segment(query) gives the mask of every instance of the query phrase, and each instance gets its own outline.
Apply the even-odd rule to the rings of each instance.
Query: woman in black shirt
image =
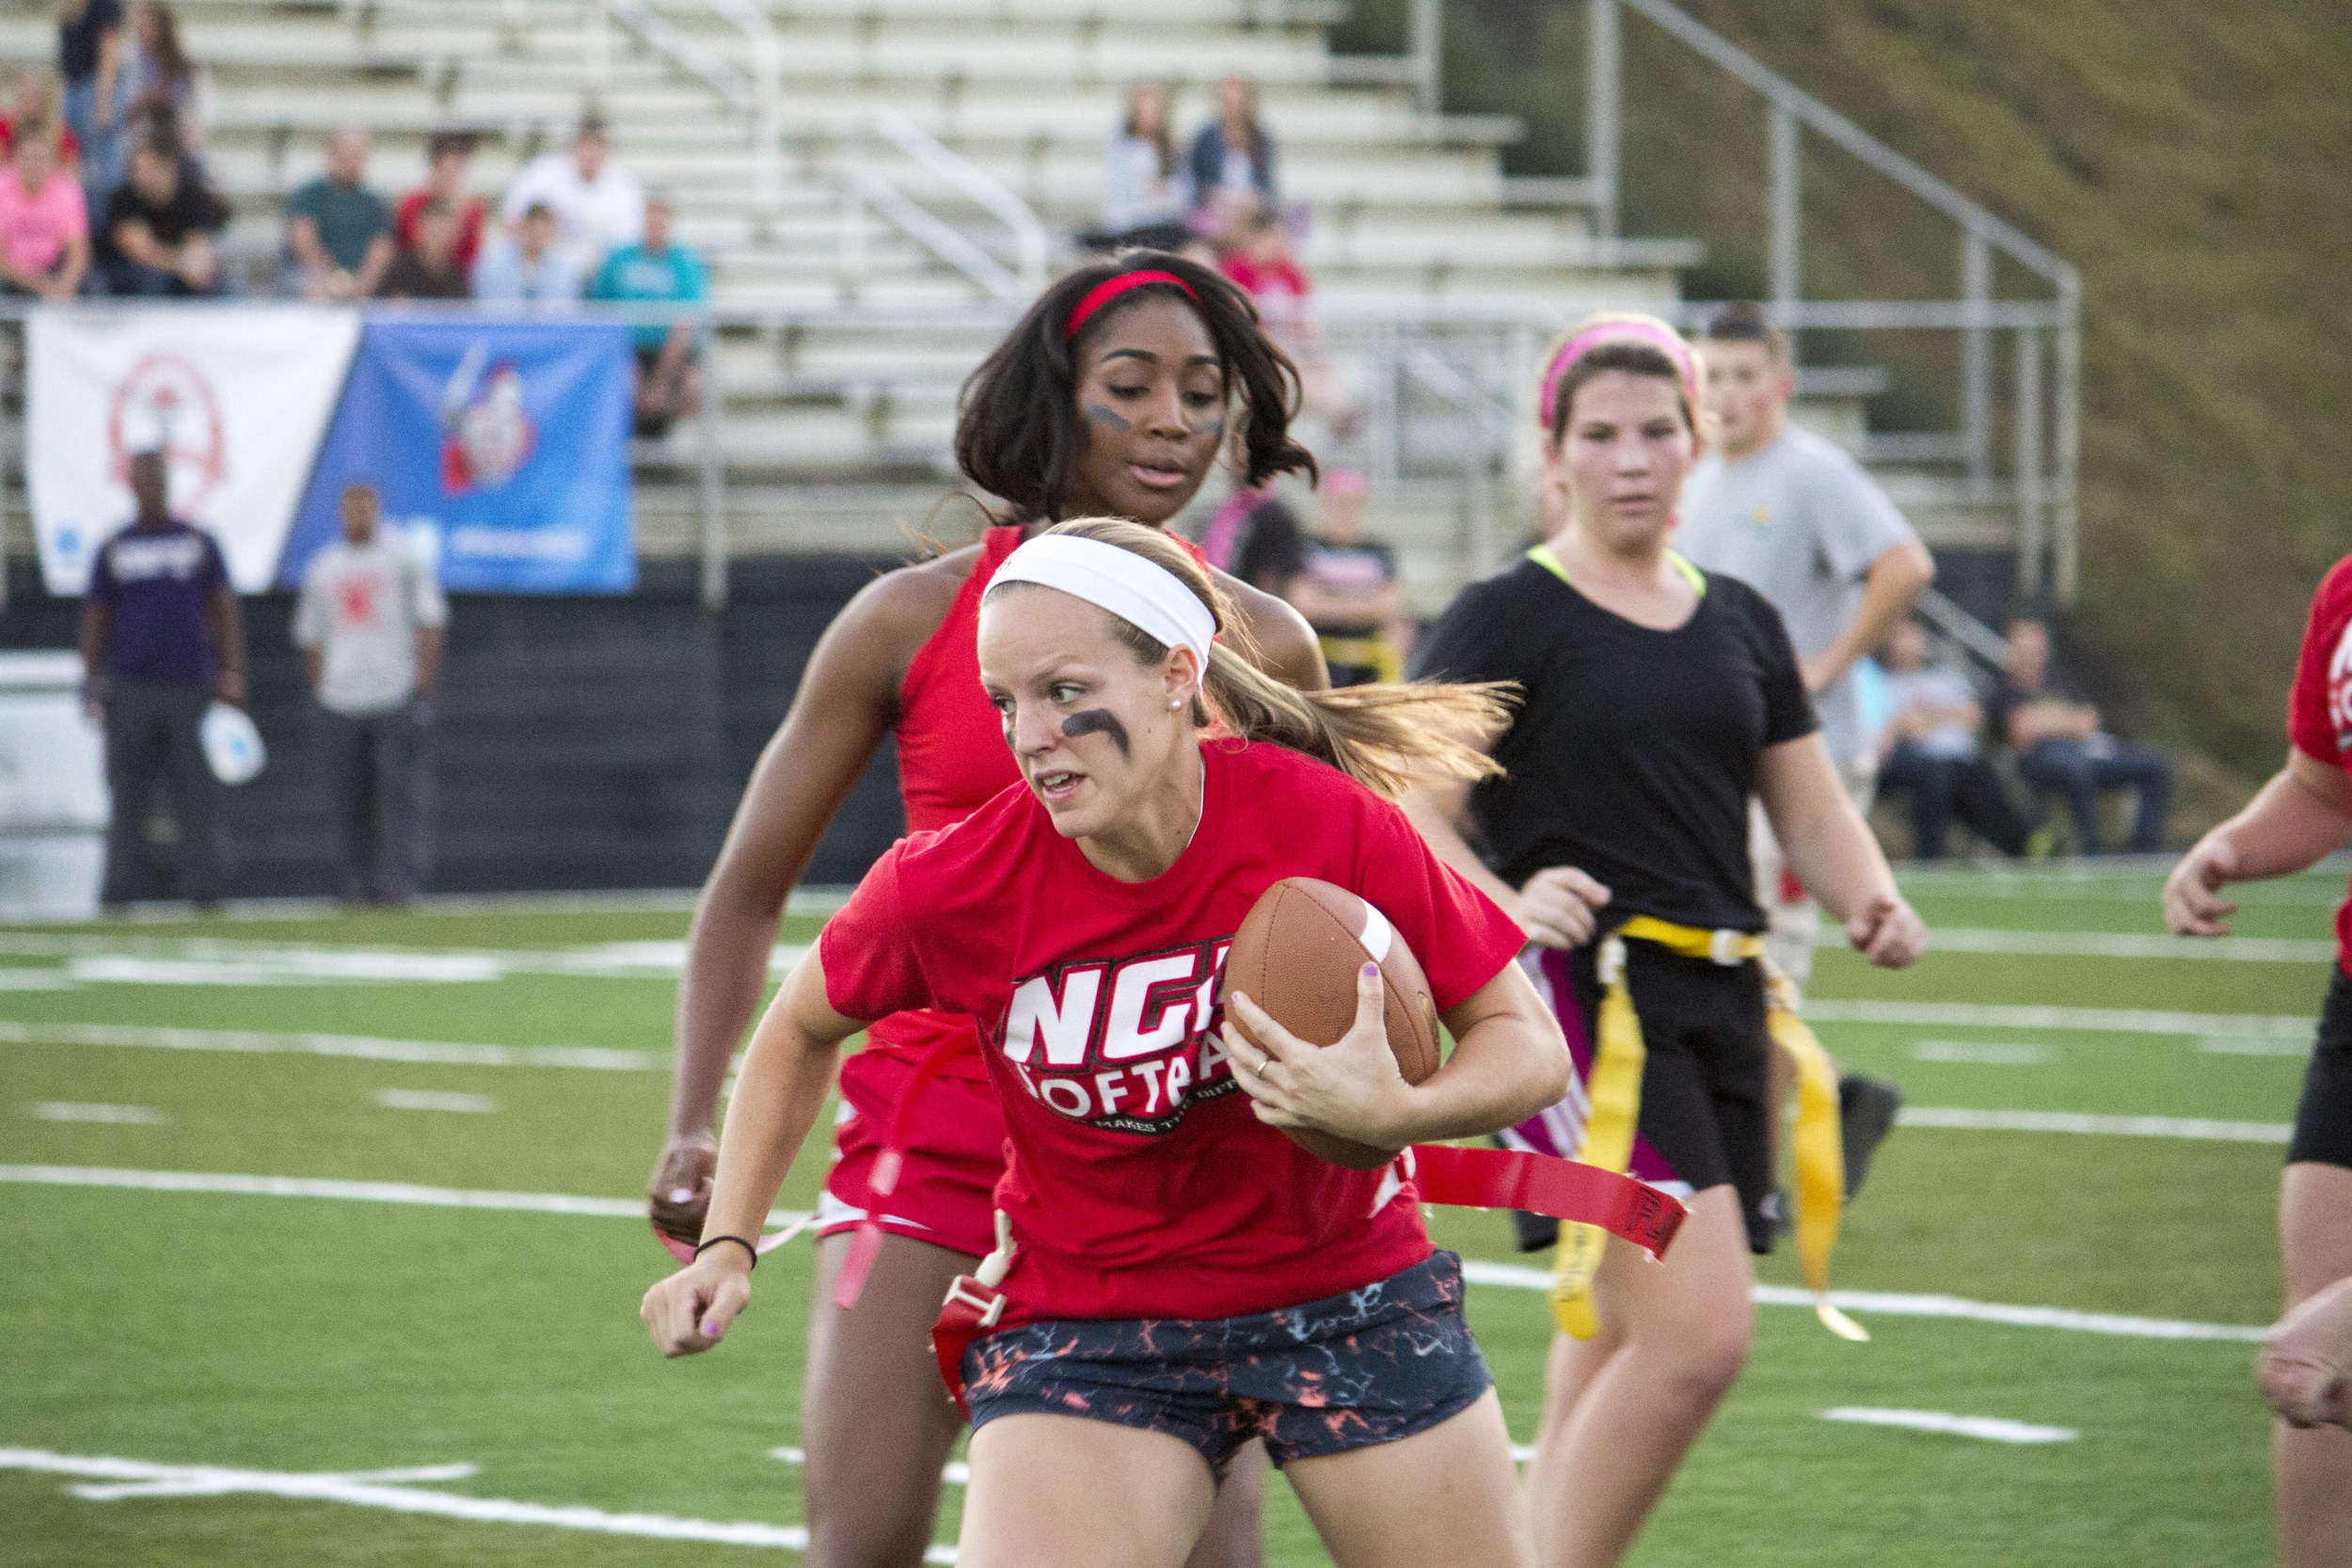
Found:
[[[1555,1338],[1541,1438],[1527,1476],[1542,1559],[1555,1568],[1616,1561],[1743,1365],[1752,1334],[1750,1251],[1769,1248],[1772,1228],[1764,977],[1744,939],[1766,926],[1752,895],[1746,800],[1758,794],[1797,873],[1875,963],[1900,968],[1918,956],[1927,935],[1837,782],[1780,616],[1739,579],[1704,575],[1667,548],[1683,480],[1700,452],[1698,371],[1691,348],[1662,321],[1617,315],[1587,323],[1549,358],[1539,403],[1549,538],[1511,568],[1463,592],[1422,648],[1418,673],[1426,678],[1518,681],[1525,704],[1493,750],[1506,776],[1476,786],[1430,786],[1406,804],[1440,854],[1520,919],[1566,1022],[1601,1016],[1604,962],[1617,954],[1639,1027],[1636,1174],[1688,1195],[1692,1214],[1661,1268],[1645,1268],[1613,1245],[1560,1315],[1587,1338]],[[1586,1118],[1587,1085],[1553,1112],[1575,1138]],[[1647,935],[1670,927],[1704,956],[1685,956]],[[1470,823],[1485,837],[1484,862],[1462,836]]]

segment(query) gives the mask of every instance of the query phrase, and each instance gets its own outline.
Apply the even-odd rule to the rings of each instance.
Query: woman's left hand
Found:
[[[1413,1140],[1402,1128],[1412,1089],[1404,1080],[1385,1036],[1385,987],[1376,965],[1367,963],[1359,974],[1358,1013],[1346,1034],[1330,1047],[1317,1047],[1287,1031],[1244,992],[1231,993],[1222,1037],[1235,1081],[1250,1098],[1258,1119],[1274,1127],[1315,1130],[1381,1148],[1400,1148]]]
[[[1928,946],[1928,932],[1923,921],[1899,895],[1888,891],[1876,895],[1847,918],[1846,927],[1851,944],[1877,966],[1894,969],[1906,968],[1921,956]]]

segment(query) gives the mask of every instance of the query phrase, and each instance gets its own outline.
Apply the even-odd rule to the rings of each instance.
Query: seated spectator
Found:
[[[395,254],[389,206],[363,182],[369,150],[369,133],[356,125],[335,130],[329,140],[326,173],[296,189],[287,201],[287,243],[292,261],[291,290],[314,302],[343,301],[370,295]]]
[[[592,276],[608,251],[638,242],[644,234],[644,197],[637,179],[611,160],[605,121],[592,114],[580,119],[572,148],[566,152],[548,152],[531,161],[509,187],[501,210],[504,223],[514,230],[532,205],[544,205],[554,214],[557,244],[581,276]]]
[[[1132,88],[1122,131],[1105,144],[1104,190],[1101,228],[1083,238],[1091,248],[1109,250],[1136,246],[1174,250],[1189,238],[1184,219],[1191,203],[1189,170],[1177,155],[1168,115],[1168,89],[1157,84],[1142,84]]]
[[[456,235],[453,256],[460,270],[469,274],[479,257],[485,215],[485,202],[468,188],[469,166],[474,145],[473,135],[460,131],[437,132],[429,141],[427,183],[405,195],[394,208],[395,243],[404,249],[419,250],[418,216],[429,202],[439,201],[453,216]]]
[[[515,234],[497,238],[485,245],[473,273],[473,297],[485,303],[511,306],[563,306],[577,303],[583,295],[584,279],[571,257],[556,245],[557,223],[553,211],[546,203],[533,203],[524,214]]]
[[[666,195],[658,193],[646,198],[644,240],[611,252],[600,270],[593,293],[596,299],[627,303],[696,303],[708,297],[705,267],[694,252],[672,240],[673,205]],[[670,323],[640,322],[633,328],[636,359],[635,428],[638,435],[654,438],[664,435],[674,420],[693,411],[700,402],[700,373],[695,362],[696,321],[682,318]]]
[[[2034,826],[2012,802],[1979,739],[1983,712],[1967,676],[1958,670],[1929,665],[1927,633],[1915,621],[1905,620],[1890,631],[1883,654],[1891,710],[1881,742],[1884,757],[1880,775],[1883,787],[1908,791],[1912,804],[1915,855],[1921,860],[1940,860],[1947,854],[1949,827],[1955,816],[1979,837],[2015,856],[2029,852]]]
[[[2098,795],[2107,789],[2132,788],[2137,797],[2131,847],[2135,852],[2153,853],[2163,848],[2172,779],[2171,760],[2155,750],[2119,739],[2102,730],[2099,711],[2051,664],[2048,628],[2037,619],[2020,617],[2009,628],[2003,673],[1994,685],[1988,705],[1993,734],[2014,751],[2022,775],[2036,787],[2063,794],[2087,854],[2102,852]]]
[[[1240,491],[1227,505],[1236,509],[1241,522],[1232,543],[1232,574],[1262,591],[1283,597],[1305,565],[1306,537],[1295,511],[1268,489]]]
[[[378,282],[374,297],[381,299],[426,301],[469,299],[471,292],[469,274],[455,257],[460,226],[454,212],[438,200],[426,203],[416,214],[414,246],[403,245]]]
[[[1317,534],[1306,544],[1299,567],[1281,594],[1317,631],[1334,688],[1400,679],[1414,636],[1414,626],[1403,604],[1392,546],[1364,538],[1362,525],[1369,489],[1363,475],[1354,468],[1337,468],[1324,475],[1318,491],[1322,503]]]
[[[1353,431],[1359,415],[1347,398],[1341,376],[1323,352],[1321,334],[1311,309],[1311,280],[1296,261],[1289,230],[1274,214],[1260,211],[1243,224],[1244,239],[1220,260],[1220,270],[1252,297],[1268,335],[1290,355],[1299,372],[1305,408],[1323,417],[1343,440]]]
[[[27,68],[19,73],[5,112],[0,112],[0,159],[10,155],[15,126],[30,122],[45,122],[56,128],[56,159],[59,166],[78,176],[80,147],[74,132],[61,120],[54,77],[40,68]]]
[[[0,294],[36,296],[52,301],[71,298],[78,292],[89,267],[90,250],[85,196],[77,179],[57,166],[56,155],[56,128],[38,121],[20,121],[5,172],[0,172]]]
[[[1213,237],[1238,234],[1238,225],[1257,214],[1271,211],[1277,199],[1275,147],[1259,118],[1257,87],[1248,78],[1233,74],[1220,81],[1217,90],[1217,116],[1197,134],[1190,151],[1188,173],[1195,211],[1190,221],[1194,230]]]
[[[125,105],[126,123],[133,137],[154,133],[141,127],[141,120],[168,110],[182,151],[190,158],[199,157],[210,119],[212,93],[209,77],[190,61],[182,49],[175,15],[162,0],[144,0],[132,12],[130,46],[125,52],[117,91],[118,100]]]
[[[176,142],[152,139],[134,147],[127,182],[115,192],[105,210],[101,244],[102,274],[108,293],[130,296],[202,295],[219,293],[225,283],[215,239],[227,226],[230,213],[183,160]]]

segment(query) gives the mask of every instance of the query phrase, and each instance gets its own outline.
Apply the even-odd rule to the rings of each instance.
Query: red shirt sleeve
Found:
[[[905,916],[900,888],[901,862],[907,842],[901,841],[885,853],[863,879],[848,903],[833,915],[819,934],[818,948],[830,1006],[842,1016],[867,1022],[932,1005],[931,990],[915,950],[914,934]]]
[[[1355,891],[1385,914],[1420,961],[1440,1012],[1468,1000],[1516,958],[1527,940],[1518,923],[1439,859],[1397,805],[1365,794],[1359,815]]]
[[[2315,759],[2341,767],[2347,762],[2342,740],[2352,731],[2352,669],[2335,668],[2345,642],[2347,627],[2352,626],[2352,557],[2348,557],[2331,569],[2314,595],[2288,706],[2288,734],[2294,746]]]

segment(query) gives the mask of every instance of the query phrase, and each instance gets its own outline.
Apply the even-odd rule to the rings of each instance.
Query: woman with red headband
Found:
[[[1508,571],[1465,590],[1421,649],[1419,670],[1431,679],[1518,681],[1525,700],[1492,749],[1499,778],[1417,789],[1406,807],[1443,858],[1518,918],[1584,1072],[1568,1098],[1521,1131],[1520,1144],[1624,1169],[1689,1198],[1690,1220],[1661,1268],[1645,1267],[1587,1227],[1565,1227],[1552,1299],[1558,1322],[1537,1453],[1527,1474],[1539,1551],[1547,1568],[1587,1568],[1618,1560],[1744,1363],[1752,1329],[1750,1253],[1772,1244],[1767,992],[1748,857],[1747,799],[1758,794],[1799,874],[1873,962],[1899,968],[1917,957],[1926,937],[1830,764],[1787,631],[1768,600],[1738,579],[1703,574],[1668,548],[1682,483],[1701,450],[1699,376],[1692,349],[1663,321],[1622,314],[1587,322],[1549,357],[1538,396],[1549,538]],[[1483,863],[1459,830],[1474,820],[1493,858]]]
[[[961,471],[1011,512],[976,544],[882,576],[847,605],[815,649],[787,718],[761,757],[697,909],[676,1011],[676,1071],[669,1134],[650,1184],[655,1225],[686,1244],[701,1239],[715,1162],[713,1113],[729,1061],[758,1005],[783,907],[832,817],[887,735],[894,736],[910,830],[945,828],[1021,778],[979,681],[974,636],[979,601],[997,567],[1029,532],[1072,515],[1110,514],[1160,527],[1191,500],[1222,453],[1248,485],[1314,464],[1287,433],[1297,384],[1287,359],[1260,331],[1247,298],[1212,270],[1173,256],[1136,252],[1076,270],[1046,291],[965,385],[955,446]],[[944,1465],[963,1427],[924,1347],[948,1284],[993,1246],[992,1195],[1003,1168],[1004,1126],[965,1017],[920,1010],[880,1020],[842,1068],[835,1156],[819,1208],[818,1261],[801,1418],[813,1568],[918,1564],[930,1544]],[[1327,685],[1312,631],[1283,601],[1218,574],[1270,675],[1299,689]],[[1259,1560],[1261,1461],[1236,1466],[1197,1562],[1239,1565]]]
[[[940,1358],[972,1408],[971,1478],[956,1560],[966,1568],[1176,1568],[1209,1517],[1216,1475],[1253,1435],[1275,1454],[1340,1568],[1534,1567],[1500,1401],[1464,1319],[1460,1260],[1432,1248],[1403,1162],[1349,1169],[1316,1157],[1279,1130],[1311,1129],[1395,1151],[1418,1139],[1476,1136],[1549,1104],[1568,1083],[1568,1053],[1549,1011],[1517,965],[1518,926],[1438,861],[1389,797],[1409,777],[1486,774],[1495,765],[1454,735],[1484,736],[1502,719],[1493,688],[1387,685],[1301,694],[1238,657],[1232,608],[1204,567],[1165,534],[1121,520],[1083,518],[1028,540],[998,568],[978,617],[977,667],[1023,778],[952,828],[902,839],[876,864],[785,983],[756,1031],[728,1109],[707,1231],[693,1262],[647,1291],[642,1316],[666,1354],[707,1351],[753,1295],[754,1238],[824,1100],[837,1046],[867,1021],[908,1006],[945,1006],[974,1017],[1009,1138],[996,1250],[954,1303],[990,1296],[972,1338],[939,1334]],[[1327,1050],[1299,1042],[1237,988],[1219,996],[1226,951],[1268,887],[1304,876],[1359,895],[1422,960],[1454,1050],[1431,1076],[1407,1085],[1390,1049],[1379,967],[1360,966],[1352,1027]]]

